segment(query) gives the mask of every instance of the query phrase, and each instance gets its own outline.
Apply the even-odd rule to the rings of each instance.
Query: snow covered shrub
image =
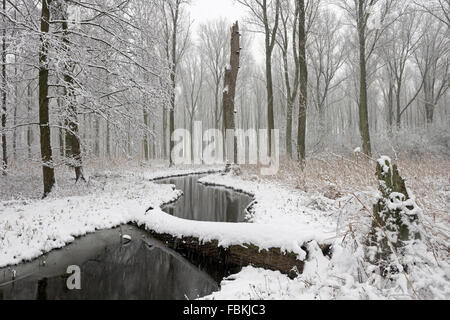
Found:
[[[392,164],[390,158],[386,157],[382,157],[378,160],[377,167],[377,175],[379,182],[379,189],[380,195],[378,200],[374,207],[374,213],[371,233],[369,236],[369,257],[371,261],[379,264],[383,274],[392,271],[399,271],[401,268],[398,263],[398,254],[402,254],[402,249],[410,242],[421,238],[418,226],[419,217],[421,212],[409,190],[406,188],[405,181],[400,175],[397,166]],[[392,259],[392,255],[397,256],[396,258]]]
[[[229,173],[234,176],[240,176],[242,173],[241,169],[239,165],[227,163],[225,170],[226,173]]]

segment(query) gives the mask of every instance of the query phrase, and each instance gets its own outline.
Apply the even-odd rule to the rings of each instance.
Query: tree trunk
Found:
[[[175,129],[175,117],[174,113],[175,109],[175,98],[176,83],[177,61],[177,38],[179,10],[179,4],[177,1],[175,12],[173,19],[172,47],[172,56],[171,77],[170,75],[172,88],[171,93],[171,107],[169,113],[169,142],[170,148],[169,153],[170,151],[169,158],[169,165],[173,166],[174,164],[172,156],[172,152],[175,146],[175,142],[172,139],[173,134]]]
[[[272,143],[273,145],[272,136],[272,132],[275,128],[274,123],[274,107],[273,88],[272,65],[272,51],[269,47],[266,50],[266,84],[268,109],[267,117],[268,115],[268,154],[272,156]]]
[[[357,24],[359,37],[360,61],[360,90],[359,113],[359,127],[362,140],[363,153],[370,157],[372,153],[371,147],[368,110],[367,87],[366,55],[366,35],[365,31],[366,25],[366,16],[364,10],[364,4],[365,0],[359,0],[358,13],[358,20]]]
[[[236,86],[239,69],[240,50],[240,40],[239,25],[237,21],[231,28],[231,41],[230,64],[229,68],[227,67],[225,71],[224,82],[223,103],[224,127],[224,131],[231,130],[235,131],[236,128],[235,123],[235,100]],[[236,135],[233,135],[233,143],[234,147],[233,158],[233,162],[237,164],[237,139]],[[226,147],[226,156],[227,162],[231,160],[230,150]],[[224,144],[227,146],[230,144],[226,143]],[[228,139],[227,135],[224,136]]]
[[[55,178],[52,155],[51,140],[51,135],[49,123],[49,100],[48,95],[49,83],[48,56],[48,43],[45,37],[49,32],[50,11],[49,7],[51,4],[52,0],[45,1],[42,1],[41,24],[40,48],[39,57],[40,66],[39,67],[39,113],[40,135],[40,145],[43,170],[44,198],[51,192],[55,182]]]
[[[163,151],[162,149],[163,155],[162,159],[167,159],[167,110],[164,106],[163,111],[163,117],[162,122],[163,120],[162,128],[163,134]]]
[[[27,86],[27,111],[28,121],[32,120],[31,119],[32,105],[32,82],[30,81]],[[27,143],[28,155],[28,159],[31,160],[32,156],[32,149],[33,135],[33,131],[32,126],[29,125],[27,128]]]
[[[100,120],[98,115],[96,115],[94,124],[95,126],[95,136],[94,153],[97,158],[98,157],[100,156]]]
[[[426,121],[428,125],[433,123],[434,119],[434,105],[430,103],[426,103],[425,105],[426,117]]]
[[[108,118],[106,121],[106,154],[107,158],[111,158],[110,138],[110,122]]]
[[[401,127],[401,88],[402,85],[400,81],[397,83],[396,98],[396,106],[397,120],[396,118],[397,129],[400,129]]]
[[[65,148],[64,143],[65,137],[65,133],[64,129],[61,128],[60,127],[58,136],[59,140],[59,147],[60,155],[61,157],[65,157]],[[59,125],[61,127],[64,125],[60,122]]]
[[[389,86],[388,99],[388,103],[387,101],[388,107],[388,129],[389,135],[392,135],[393,117],[393,111],[394,113],[393,106],[393,94],[392,83],[390,82]]]
[[[288,97],[287,113],[286,138],[286,148],[287,154],[291,159],[293,154],[292,151],[292,135],[293,115],[293,106],[294,102],[289,98]]]
[[[3,18],[4,29],[3,29],[2,52],[2,92],[2,115],[1,119],[2,129],[5,130],[6,129],[7,111],[7,94],[6,71],[6,31],[5,18]],[[6,171],[8,166],[7,151],[6,131],[3,131],[2,134],[2,170],[2,174],[6,176]],[[3,11],[6,12],[6,0],[3,0]]]
[[[286,111],[286,151],[289,158],[292,158],[292,135],[293,113],[293,106],[295,99],[296,93],[292,94],[291,89],[289,76],[288,53],[287,55],[288,46],[287,40],[282,50],[283,52],[283,61],[284,77],[286,89],[286,102],[287,106]],[[297,91],[297,87],[292,90]]]
[[[15,53],[14,58],[15,63],[14,70],[15,81],[14,98],[14,102],[13,123],[13,158],[15,161],[17,154],[17,131],[16,127],[17,123],[17,113],[19,104],[18,99],[19,95],[18,86],[17,75],[18,77],[18,64],[17,59],[18,61],[18,57]]]
[[[155,137],[152,140],[152,158],[155,159],[157,158],[156,144]],[[153,133],[155,133],[156,132],[155,123],[153,123]]]
[[[305,5],[304,0],[299,0],[299,56],[300,78],[299,112],[298,135],[297,139],[298,147],[298,157],[299,161],[304,162],[306,158],[306,118],[307,106],[308,73],[306,57],[306,44],[307,40],[306,29],[306,21]]]
[[[144,159],[145,161],[149,161],[149,148],[148,137],[148,133],[146,132],[144,132],[143,148],[144,150]],[[149,127],[148,118],[148,113],[144,108],[143,112],[144,116],[144,123],[146,131]]]
[[[425,106],[426,124],[428,125],[433,123],[434,117],[434,109],[432,93],[433,88],[431,87],[430,82],[433,82],[428,80],[428,78],[424,81]],[[428,75],[424,76],[428,77]]]
[[[64,74],[65,90],[65,95],[68,102],[67,110],[68,118],[65,120],[69,129],[66,133],[66,148],[68,148],[69,153],[65,152],[72,160],[71,164],[74,168],[76,181],[82,180],[85,181],[82,165],[81,145],[79,135],[79,131],[78,116],[76,106],[76,99],[73,92],[74,80],[70,74],[70,70],[66,69]],[[63,38],[63,42],[66,50],[69,51],[70,43],[68,36],[68,24],[67,20],[68,15],[67,12],[63,12],[63,18],[64,22],[62,22]]]

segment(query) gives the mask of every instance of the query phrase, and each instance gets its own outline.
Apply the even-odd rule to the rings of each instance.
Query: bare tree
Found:
[[[252,26],[256,28],[255,32],[261,32],[264,34],[265,52],[266,81],[267,97],[268,136],[268,151],[271,155],[272,145],[272,131],[275,127],[274,118],[274,95],[272,69],[272,56],[276,41],[276,36],[278,31],[280,14],[281,2],[280,0],[236,0],[250,10],[251,16],[248,22],[249,26]]]
[[[2,133],[1,137],[2,149],[2,163],[1,167],[3,175],[6,175],[6,171],[8,166],[7,149],[6,133],[5,133],[7,117],[7,90],[6,67],[7,50],[6,43],[6,29],[7,29],[5,16],[3,16],[2,45],[2,113],[1,117]],[[3,0],[2,7],[3,10],[6,14],[6,0]]]
[[[380,48],[390,75],[394,78],[389,81],[393,91],[391,94],[395,95],[396,113],[396,118],[397,128],[401,127],[401,118],[405,111],[410,107],[417,97],[422,89],[423,85],[423,81],[415,91],[411,99],[403,104],[401,97],[403,86],[406,80],[406,71],[409,60],[416,50],[419,44],[421,37],[418,29],[420,25],[419,22],[420,16],[418,16],[414,10],[409,10],[399,18],[385,33],[383,39],[387,43]],[[390,115],[388,119],[392,119],[392,115]]]
[[[182,6],[190,2],[187,0],[163,0],[161,3],[166,42],[166,55],[170,68],[170,75],[172,87],[171,90],[171,106],[169,112],[169,158],[170,166],[173,166],[172,151],[175,145],[171,138],[175,128],[175,114],[176,84],[177,68],[184,53],[189,39],[189,26],[185,32],[184,40],[177,37],[183,32],[182,27]]]
[[[306,11],[305,0],[298,0],[299,28],[298,32],[299,58],[300,80],[299,112],[298,121],[298,126],[297,149],[298,158],[302,163],[306,158],[306,123],[308,95],[308,70],[306,54],[307,34]]]
[[[85,181],[83,171],[81,149],[81,145],[79,135],[78,112],[77,111],[75,92],[75,81],[73,74],[76,70],[76,62],[70,59],[71,43],[69,36],[69,20],[66,1],[58,1],[62,28],[61,50],[59,53],[62,57],[66,56],[67,58],[63,68],[63,75],[65,100],[67,103],[65,107],[67,116],[64,120],[65,125],[68,129],[65,136],[66,151],[66,155],[70,160],[69,165],[73,167],[75,171],[75,177],[76,181],[80,180]]]
[[[328,99],[330,94],[339,87],[342,82],[347,79],[342,76],[338,79],[338,73],[344,65],[348,53],[345,48],[348,44],[340,33],[341,29],[340,21],[333,12],[326,10],[317,17],[317,22],[312,28],[308,50],[312,77],[311,85],[313,93],[312,100],[319,114],[319,127],[320,141],[321,143],[326,131],[326,124],[325,113],[328,106]]]
[[[223,87],[223,81],[225,69],[227,62],[227,54],[230,50],[230,44],[228,40],[227,26],[227,22],[224,18],[219,20],[200,25],[199,34],[200,39],[198,48],[205,64],[209,75],[208,79],[214,95],[214,120],[215,128],[220,128],[220,122],[222,118],[222,102],[220,98],[221,90]]]
[[[450,14],[449,16],[450,8],[450,2],[447,0],[414,0],[414,4],[423,11],[431,15],[442,23],[446,24],[449,29],[450,27]]]
[[[340,0],[339,4],[341,8],[345,10],[357,31],[359,58],[359,99],[358,103],[359,115],[359,127],[362,143],[363,153],[371,157],[372,151],[369,122],[368,101],[368,76],[367,67],[370,60],[371,59],[381,37],[385,31],[396,19],[394,10],[398,0]],[[394,16],[393,20],[390,16]]]
[[[277,38],[277,43],[280,49],[282,57],[286,105],[286,149],[288,157],[292,158],[292,138],[293,116],[293,111],[295,100],[297,99],[300,79],[300,63],[298,54],[297,41],[298,11],[298,7],[296,4],[293,8],[291,1],[283,1],[280,11],[280,23],[279,34]],[[290,65],[290,49],[292,51],[293,69]],[[291,68],[294,74],[292,81]]]
[[[184,106],[188,116],[189,124],[191,135],[191,155],[193,161],[194,159],[194,121],[200,107],[201,94],[204,83],[204,71],[205,67],[200,55],[198,55],[196,51],[193,51],[181,65],[180,75],[184,101]]]
[[[49,44],[48,37],[50,25],[50,7],[52,3],[52,0],[42,0],[41,19],[41,30],[40,43],[41,43],[39,55],[39,114],[40,136],[41,155],[43,172],[44,196],[45,197],[51,192],[55,182],[55,177],[50,136],[49,109],[49,99],[48,95],[49,89],[49,70],[48,64]]]
[[[432,19],[428,18],[423,25],[423,36],[418,48],[413,55],[420,72],[423,84],[423,90],[425,106],[426,119],[429,124],[434,121],[434,117],[435,109],[440,100],[449,89],[449,60],[448,55],[450,50],[448,34],[448,27],[441,23],[437,23]]]

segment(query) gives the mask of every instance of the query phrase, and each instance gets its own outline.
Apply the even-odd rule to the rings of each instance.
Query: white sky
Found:
[[[194,26],[196,26],[201,23],[202,23],[222,17],[227,18],[231,22],[238,20],[240,20],[245,16],[246,12],[245,8],[238,4],[233,0],[191,0],[190,11],[191,17],[194,21]]]
[[[236,21],[240,21],[242,26],[243,19],[248,15],[248,10],[234,0],[192,0],[191,4],[188,6],[191,19],[193,20],[193,27],[194,39],[198,26],[203,23],[221,18],[226,18],[230,23],[230,25]],[[257,63],[261,63],[264,59],[263,52],[258,44],[257,36],[253,45],[253,55]]]

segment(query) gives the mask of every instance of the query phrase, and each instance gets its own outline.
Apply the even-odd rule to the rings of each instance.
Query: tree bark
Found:
[[[48,41],[45,37],[49,35],[50,7],[52,0],[48,0],[46,1],[42,1],[40,46],[39,59],[40,64],[39,69],[39,113],[40,135],[40,142],[42,165],[43,170],[44,198],[51,192],[55,182],[55,178],[52,155],[51,140],[51,135],[49,123],[49,100],[48,95],[49,83],[48,54]]]
[[[359,127],[362,141],[363,153],[370,157],[372,153],[371,148],[370,134],[368,114],[367,84],[366,57],[366,25],[367,21],[366,14],[364,10],[364,6],[365,0],[359,0],[357,25],[358,29],[359,40],[360,62],[360,90],[359,113]]]
[[[64,74],[65,90],[65,95],[68,102],[66,124],[69,130],[66,133],[66,146],[67,150],[66,154],[70,157],[72,161],[71,165],[75,171],[75,178],[77,182],[81,180],[85,181],[82,164],[81,145],[79,134],[79,130],[78,117],[76,105],[76,97],[74,97],[73,89],[74,85],[74,80],[70,74],[70,70],[67,70],[67,66]],[[69,51],[70,43],[68,36],[68,16],[67,12],[63,12],[63,23],[62,21],[63,36],[62,40],[64,44],[65,50]],[[96,145],[95,152],[98,152],[97,147],[98,137],[96,137]]]
[[[280,9],[280,1],[276,0],[276,11],[274,21],[274,27],[271,31],[268,14],[267,0],[263,0],[262,10],[264,27],[265,29],[265,54],[266,79],[267,101],[268,133],[268,154],[272,156],[272,147],[273,143],[272,138],[272,131],[275,129],[274,112],[273,79],[272,72],[272,56],[275,43],[276,33],[277,35],[278,28]]]
[[[401,127],[401,93],[402,83],[399,79],[399,81],[397,81],[396,98],[396,106],[397,120],[396,118],[397,129],[400,129]]]
[[[6,129],[7,113],[7,94],[6,71],[6,27],[4,24],[3,35],[2,33],[3,38],[2,43],[2,92],[2,114],[1,121],[2,129],[4,130]],[[8,166],[7,151],[7,147],[6,132],[2,132],[1,141],[2,139],[2,174],[6,176],[6,171]],[[6,14],[6,0],[3,0],[3,9]],[[5,18],[3,18],[3,22],[5,25]]]
[[[237,21],[231,28],[231,40],[230,63],[229,68],[228,65],[225,71],[224,82],[223,103],[224,127],[224,131],[231,130],[235,131],[236,127],[235,124],[235,100],[236,86],[239,69],[240,50],[240,40],[239,25]],[[233,153],[233,162],[237,164],[237,139],[236,135],[233,135],[234,152]],[[226,150],[226,160],[230,161],[231,156],[227,147]],[[228,146],[228,143],[224,144]]]
[[[14,88],[14,102],[13,123],[13,159],[16,160],[17,154],[17,131],[16,127],[17,123],[17,114],[19,102],[18,101],[19,94],[18,87],[18,83],[17,79],[18,73],[18,64],[17,59],[18,61],[18,55],[16,54],[15,53],[14,58],[15,63],[14,70],[15,83]]]
[[[100,120],[97,114],[95,117],[94,125],[95,127],[95,138],[94,149],[94,153],[97,158],[100,157]]]
[[[393,111],[394,113],[393,106],[393,91],[392,87],[393,87],[392,83],[390,82],[389,86],[388,97],[387,96],[388,102],[387,100],[388,108],[388,131],[390,135],[392,135],[393,117]]]
[[[175,113],[174,115],[175,107],[175,99],[176,83],[177,61],[177,36],[180,4],[177,0],[175,11],[173,18],[172,49],[172,55],[171,76],[170,74],[172,88],[171,93],[171,107],[169,113],[169,144],[170,148],[169,153],[169,165],[173,166],[174,164],[172,156],[172,152],[175,146],[175,142],[172,139],[173,134],[175,129]]]
[[[145,161],[149,161],[149,148],[148,137],[148,133],[146,132],[144,132],[143,148],[144,150],[144,159]],[[148,111],[144,108],[143,112],[144,118],[144,124],[146,129],[150,128],[149,127],[149,120]]]
[[[300,89],[299,104],[298,135],[297,139],[298,147],[298,157],[299,161],[304,162],[306,158],[306,119],[308,92],[308,71],[306,57],[306,44],[307,40],[306,27],[306,19],[305,4],[304,0],[299,0],[299,55],[300,77]]]
[[[32,94],[33,96],[32,89],[32,82],[30,81],[27,86],[27,113],[28,119],[30,122],[32,107]],[[27,129],[27,143],[28,155],[28,159],[31,160],[32,156],[32,149],[33,135],[33,131],[32,126],[28,126]]]

